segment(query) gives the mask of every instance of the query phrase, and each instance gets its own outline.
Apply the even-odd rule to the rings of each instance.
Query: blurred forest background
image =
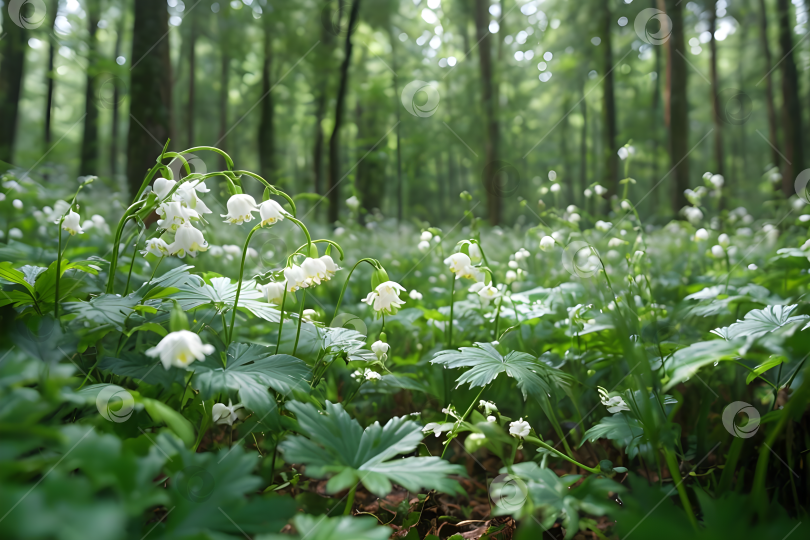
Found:
[[[576,205],[593,211],[608,205],[584,194],[595,182],[607,188],[604,199],[622,190],[626,171],[617,151],[630,140],[634,149],[629,196],[643,215],[659,223],[674,216],[687,204],[683,190],[699,184],[705,171],[725,176],[723,207],[745,206],[755,215],[764,202],[793,194],[793,181],[804,166],[810,108],[809,46],[805,0],[186,0],[4,0],[0,44],[0,160],[56,183],[91,173],[125,191],[138,185],[169,137],[172,151],[205,144],[225,148],[240,169],[255,170],[290,193],[314,193],[327,197],[318,207],[319,218],[332,223],[347,213],[345,200],[355,194],[366,212],[405,220],[458,221],[465,209],[458,193],[467,189],[491,222],[509,225],[528,218],[541,197],[547,205]],[[211,158],[208,171],[226,165]]]

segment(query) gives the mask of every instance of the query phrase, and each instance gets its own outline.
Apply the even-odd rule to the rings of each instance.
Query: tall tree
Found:
[[[479,61],[481,73],[482,95],[482,103],[485,116],[485,138],[484,169],[493,173],[484,175],[485,189],[487,193],[487,204],[490,223],[495,226],[500,223],[501,218],[502,196],[497,176],[499,168],[495,163],[498,159],[498,138],[499,134],[493,76],[493,67],[489,27],[488,0],[476,0],[474,17],[478,42]]]
[[[127,150],[127,174],[130,190],[134,195],[140,187],[146,172],[154,164],[155,159],[170,135],[172,107],[171,102],[171,67],[169,51],[169,39],[168,12],[165,0],[139,0],[134,3],[134,20],[131,57],[132,63],[130,82],[130,117]]]
[[[759,0],[760,41],[763,53],[766,87],[766,106],[769,128],[769,138],[771,145],[773,165],[778,167],[781,161],[778,149],[779,147],[779,141],[777,127],[777,116],[774,101],[774,95],[772,77],[772,62],[770,48],[770,43],[768,37],[768,21],[765,0]]]
[[[188,22],[190,29],[187,37],[188,41],[188,66],[189,70],[188,95],[188,100],[186,106],[186,146],[190,148],[194,146],[195,136],[195,119],[196,97],[196,66],[197,62],[196,51],[196,42],[198,33],[199,17],[195,10],[191,9],[187,13],[185,18]]]
[[[604,56],[603,63],[605,74],[603,78],[603,102],[602,106],[604,146],[603,150],[604,168],[604,184],[614,193],[620,193],[618,169],[618,160],[616,144],[617,128],[614,79],[613,72],[613,63],[611,29],[611,12],[608,0],[599,0],[603,7],[602,12],[602,27],[601,31]]]
[[[264,32],[262,70],[262,98],[258,139],[260,166],[261,175],[270,182],[274,184],[276,171],[275,156],[274,101],[271,90],[272,86],[273,36],[272,13],[266,13],[262,16]]]
[[[689,187],[688,131],[689,127],[688,118],[689,107],[687,92],[687,73],[685,35],[683,21],[682,3],[678,0],[665,0],[666,12],[672,23],[671,33],[666,47],[668,68],[667,80],[669,104],[668,115],[670,128],[669,133],[669,141],[671,168],[674,179],[672,186],[673,192],[671,197],[673,213],[677,214],[688,202],[683,192]]]
[[[59,6],[59,0],[52,0],[50,6],[48,23],[50,28],[48,60],[46,75],[47,91],[45,109],[44,134],[45,152],[50,148],[52,139],[52,118],[54,87],[55,82],[54,71],[55,52],[56,52],[55,41],[53,34],[55,30],[55,24]]]
[[[340,69],[340,80],[336,100],[335,119],[329,145],[329,164],[328,187],[327,193],[330,205],[328,215],[329,223],[335,223],[339,217],[340,189],[340,179],[338,178],[340,170],[339,152],[340,148],[340,131],[343,122],[346,96],[348,88],[348,80],[352,54],[352,43],[351,38],[358,19],[361,0],[354,0],[350,12],[348,25],[346,31],[344,58]]]
[[[228,108],[229,86],[231,57],[230,48],[230,38],[229,10],[226,6],[220,13],[217,18],[219,35],[220,53],[220,69],[219,84],[218,107],[219,129],[218,143],[219,148],[227,152],[228,150],[227,138],[228,134]],[[226,167],[224,156],[220,158],[220,166],[222,170]]]
[[[110,164],[111,174],[114,176],[118,174],[118,163],[120,120],[120,109],[122,80],[117,75],[110,80],[114,83],[112,101],[112,109],[111,114],[112,118],[110,152]],[[117,28],[113,59],[117,63],[118,58],[121,54],[121,50],[126,24],[126,19],[127,9],[122,9]]]
[[[801,109],[799,100],[798,75],[793,55],[792,28],[789,4],[788,0],[777,0],[777,13],[779,28],[779,42],[783,58],[782,63],[783,121],[785,141],[784,148],[785,161],[782,173],[782,190],[785,196],[792,195],[795,176],[803,169],[803,154]]]
[[[587,103],[585,94],[584,81],[582,84],[582,96],[580,100],[580,109],[582,117],[582,123],[580,137],[580,183],[579,190],[582,195],[588,184],[587,179],[587,159],[588,155],[587,148],[587,126],[588,122]],[[587,199],[585,202],[586,208],[588,204]]]
[[[313,156],[313,189],[316,194],[323,194],[323,175],[324,171],[323,162],[324,132],[322,124],[326,114],[329,76],[330,58],[327,54],[332,52],[336,33],[329,13],[332,0],[325,0],[321,12],[322,16],[321,25],[321,41],[324,47],[319,47],[315,54],[315,63],[314,67],[317,82],[315,86],[316,96]]]
[[[4,13],[3,28],[6,34],[4,39],[0,41],[0,161],[11,162],[13,157],[17,121],[27,45],[27,31],[11,21],[9,17]]]
[[[79,175],[95,175],[99,173],[98,121],[99,117],[98,102],[96,95],[97,67],[98,60],[97,55],[98,44],[97,33],[101,9],[100,0],[86,0],[86,17],[88,25],[87,56],[84,127],[80,155]]]
[[[721,114],[719,98],[719,79],[717,65],[717,40],[715,36],[717,24],[717,13],[716,0],[708,0],[707,4],[707,8],[709,12],[709,30],[711,37],[709,42],[710,48],[710,60],[711,98],[713,106],[714,134],[714,161],[715,159],[714,171],[716,174],[725,175],[723,138],[723,120]],[[720,203],[722,205],[723,198]]]

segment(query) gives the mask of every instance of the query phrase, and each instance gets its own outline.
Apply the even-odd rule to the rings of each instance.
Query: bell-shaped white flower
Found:
[[[326,276],[326,265],[319,259],[309,258],[309,257],[304,260],[301,266],[307,282],[307,286],[311,286],[314,284],[319,285]]]
[[[484,302],[487,306],[489,302],[496,299],[502,295],[499,290],[490,284],[482,287],[477,293]]]
[[[435,437],[440,437],[443,431],[448,431],[452,428],[452,424],[449,423],[445,424],[440,424],[435,422],[431,422],[422,427],[422,432],[426,434],[432,432],[435,434]]]
[[[319,260],[325,265],[326,273],[325,280],[331,279],[336,273],[340,269],[329,255],[322,255]]]
[[[390,348],[389,344],[382,341],[378,340],[371,345],[371,349],[375,354],[380,361],[385,361],[387,358],[387,353]]]
[[[159,200],[163,200],[167,197],[169,193],[177,183],[175,180],[170,180],[163,178],[156,178],[153,183],[153,192],[155,193]]]
[[[555,246],[555,241],[553,237],[549,236],[544,236],[540,242],[540,249],[545,252],[548,252],[553,250]]]
[[[345,200],[347,207],[353,211],[357,211],[360,205],[360,202],[356,196],[352,196]]]
[[[601,387],[597,387],[601,402],[611,414],[614,414],[623,411],[628,411],[630,410],[623,398],[620,396],[615,396],[611,397],[605,388]]]
[[[243,410],[244,406],[240,403],[233,405],[230,399],[228,405],[221,403],[217,403],[212,406],[212,416],[213,420],[216,424],[232,426],[236,421],[241,419],[244,414]]]
[[[270,198],[269,200],[262,202],[259,206],[260,217],[262,226],[267,225],[272,225],[283,220],[287,214],[287,213],[280,204]]]
[[[196,360],[202,361],[206,355],[212,354],[215,349],[213,345],[207,344],[203,344],[200,337],[196,333],[186,330],[182,330],[168,334],[156,346],[147,350],[146,355],[150,357],[159,357],[164,368],[168,370],[171,366],[184,368]]]
[[[286,282],[271,282],[264,285],[259,285],[258,288],[265,297],[268,302],[272,304],[281,305],[283,301],[285,288],[286,288]]]
[[[468,254],[470,259],[472,263],[479,263],[482,259],[482,253],[480,247],[477,243],[471,243],[468,247]]]
[[[592,197],[593,193],[591,189],[587,188],[588,189],[585,189],[583,193],[585,197],[586,198],[588,199]]]
[[[420,292],[414,289],[409,292],[409,297],[414,300],[422,300],[423,296]]]
[[[169,253],[183,259],[187,254],[192,257],[196,257],[197,253],[206,251],[209,245],[203,236],[202,232],[198,230],[190,225],[185,225],[180,227],[176,230],[174,242],[169,247]]]
[[[506,272],[505,280],[507,284],[511,283],[515,281],[516,281],[518,276],[516,272],[512,270],[510,270]]]
[[[730,244],[730,239],[728,235],[724,233],[719,235],[718,240],[718,244],[722,246],[724,248],[728,248]]]
[[[308,287],[307,279],[305,274],[301,267],[297,265],[292,266],[284,269],[284,274],[286,281],[288,291],[293,293],[302,288]]]
[[[695,236],[695,240],[698,241],[703,241],[708,240],[709,236],[708,232],[705,228],[701,228],[696,231]]]
[[[151,254],[160,257],[167,256],[170,252],[170,247],[163,239],[159,238],[151,238],[146,241],[145,249],[140,252],[144,256]]]
[[[175,192],[172,200],[180,202],[186,207],[196,211],[199,214],[208,214],[212,212],[198,196],[198,191],[193,183],[187,182],[180,185]]]
[[[194,210],[184,205],[179,201],[169,201],[159,205],[155,212],[162,218],[157,221],[158,227],[168,230],[175,231],[181,226],[190,225],[192,219],[199,218],[199,214]]]
[[[451,272],[453,272],[458,277],[463,277],[469,272],[469,268],[471,265],[471,260],[469,256],[463,253],[459,252],[451,255],[444,260],[444,264],[448,265]]]
[[[362,301],[372,307],[376,311],[378,315],[382,314],[391,315],[395,314],[399,308],[405,302],[399,298],[399,292],[406,289],[399,284],[392,281],[387,281],[377,286],[375,290],[368,294]]]
[[[626,212],[632,211],[633,208],[631,204],[628,200],[623,200],[620,205],[623,210],[628,211]]]
[[[714,257],[717,258],[721,258],[725,257],[725,251],[723,247],[719,245],[716,245],[711,248],[711,252]]]
[[[530,424],[521,417],[518,421],[514,421],[510,423],[509,428],[509,432],[512,436],[523,439],[530,434],[531,428]]]
[[[598,220],[595,224],[595,228],[600,231],[605,232],[609,231],[612,227],[612,223],[600,220]]]
[[[479,407],[484,409],[486,415],[490,415],[493,412],[498,412],[497,406],[491,401],[479,400]]]
[[[426,230],[421,233],[420,238],[421,241],[428,242],[433,238],[433,234],[429,231]]]
[[[238,224],[252,221],[253,217],[252,212],[258,209],[255,200],[252,196],[245,194],[237,194],[231,196],[227,203],[228,214],[220,216],[226,218],[225,223]]]
[[[618,150],[617,154],[621,160],[625,160],[629,156],[629,152],[627,148],[626,147],[622,147]]]
[[[80,215],[72,210],[70,210],[68,214],[63,218],[61,225],[62,229],[68,232],[71,236],[75,236],[77,234],[83,234],[84,232],[81,226],[81,220]],[[56,224],[59,224],[59,220],[57,220]]]
[[[608,193],[608,189],[598,184],[593,187],[595,193],[599,196],[603,196]]]
[[[428,251],[430,248],[430,241],[426,241],[422,240],[424,241],[420,241],[417,247],[418,247],[419,251],[424,253]]]

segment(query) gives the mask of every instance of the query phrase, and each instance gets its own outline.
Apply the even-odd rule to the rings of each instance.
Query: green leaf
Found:
[[[378,526],[377,520],[370,517],[353,517],[347,516],[335,517],[315,516],[300,514],[293,517],[293,522],[299,535],[294,536],[273,534],[259,537],[258,540],[385,540],[391,536],[391,528]]]
[[[753,338],[760,337],[768,333],[793,323],[807,320],[810,316],[806,315],[791,316],[791,313],[799,306],[795,305],[784,306],[780,305],[775,305],[760,309],[752,310],[747,313],[742,321],[738,321],[730,326],[728,330],[728,335],[733,339],[740,337]]]
[[[323,343],[323,347],[326,352],[324,359],[331,361],[342,352],[346,353],[346,357],[348,361],[357,361],[372,362],[377,360],[376,355],[370,350],[365,348],[365,342],[366,336],[352,329],[339,327],[335,328],[329,327],[324,329],[325,333]]]
[[[749,384],[760,375],[777,366],[785,362],[785,357],[781,356],[776,356],[757,366],[750,372],[746,378],[746,384]]]
[[[729,341],[718,340],[694,343],[688,347],[676,351],[670,359],[666,361],[665,368],[670,378],[663,390],[667,390],[693,376],[701,367],[721,361],[736,359],[739,355],[738,349],[740,344]]]
[[[172,295],[181,305],[185,312],[207,304],[212,304],[221,312],[227,312],[231,310],[236,299],[237,283],[232,283],[230,278],[222,277],[211,278],[211,285],[205,283],[197,276],[190,276],[197,279],[196,283],[189,282],[180,287],[180,291]],[[262,293],[257,287],[255,281],[244,281],[241,288],[238,307],[246,309],[255,316],[271,322],[280,322],[280,311],[266,302]]]
[[[123,331],[123,327],[126,319],[133,311],[133,307],[138,303],[138,297],[131,295],[124,297],[113,294],[103,294],[93,298],[87,302],[70,302],[63,304],[64,309],[69,313],[73,313],[77,315],[77,319],[92,322],[98,324],[110,324],[116,327],[119,331]]]
[[[130,336],[134,333],[140,331],[150,331],[156,333],[162,337],[164,337],[168,334],[167,330],[158,324],[152,322],[148,322],[131,329],[125,333],[126,336]]]
[[[195,435],[194,428],[190,422],[184,418],[181,414],[162,402],[154,399],[142,397],[138,400],[142,403],[147,412],[155,422],[163,422],[184,442],[187,447],[191,447],[195,441]]]
[[[0,263],[0,278],[12,283],[21,285],[27,289],[29,293],[33,296],[34,292],[33,286],[26,279],[26,275],[22,272],[13,268],[13,263],[7,261]]]
[[[421,426],[405,417],[394,417],[383,426],[376,422],[364,430],[340,405],[327,401],[325,413],[309,403],[292,402],[286,407],[296,414],[298,425],[296,429],[301,435],[288,437],[280,446],[287,462],[306,464],[306,475],[316,478],[332,477],[325,488],[332,494],[353,486],[360,482],[370,491],[382,498],[392,490],[392,481],[415,493],[421,488],[434,489],[445,492],[455,492],[461,489],[457,482],[448,478],[449,474],[464,474],[463,467],[451,464],[437,457],[413,457],[394,459],[398,455],[412,452],[422,441]]]

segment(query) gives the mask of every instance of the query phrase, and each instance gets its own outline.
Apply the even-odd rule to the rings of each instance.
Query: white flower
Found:
[[[22,231],[18,228],[14,227],[16,228],[11,228],[8,233],[10,238],[17,239],[22,239],[24,235]],[[78,233],[81,234],[81,232]]]
[[[385,361],[387,358],[387,353],[390,347],[389,344],[378,340],[371,345],[371,349],[375,354],[380,361]]]
[[[258,209],[255,200],[252,196],[245,194],[237,194],[231,196],[227,203],[228,214],[220,216],[226,218],[225,223],[238,224],[252,221],[253,217],[252,212]]]
[[[419,242],[418,246],[417,246],[420,252],[426,252],[430,249],[430,245],[429,241],[424,241],[424,240]]]
[[[312,286],[314,284],[319,285],[326,276],[327,273],[325,263],[319,259],[308,258],[307,257],[304,261],[301,266],[307,282],[307,286]]]
[[[197,253],[206,251],[208,248],[208,244],[204,238],[202,232],[189,225],[185,225],[178,228],[175,233],[174,242],[168,248],[171,255],[175,255],[181,259],[188,255],[192,257],[196,257]]]
[[[439,437],[444,430],[449,430],[449,427],[444,427],[440,423],[432,422],[425,425],[422,429],[423,433],[427,433],[432,432],[434,433],[436,437]]]
[[[151,238],[146,241],[145,249],[140,252],[144,256],[151,254],[160,257],[162,257],[169,254],[170,249],[168,244],[164,240],[160,238]]]
[[[302,316],[304,320],[312,321],[316,319],[317,317],[317,311],[313,309],[306,309],[302,311]]]
[[[271,282],[264,285],[259,285],[258,288],[266,298],[267,302],[272,304],[281,305],[284,295],[284,291],[286,286],[286,282]]]
[[[584,192],[584,196],[587,198],[591,198],[591,197],[593,194],[592,190],[590,189],[585,189]]]
[[[433,238],[433,234],[429,231],[423,231],[420,236],[420,240],[424,242],[428,242]]]
[[[508,267],[512,269],[517,269],[519,265],[518,266],[518,262],[513,260],[508,262]]]
[[[608,247],[611,248],[619,247],[624,245],[626,241],[624,241],[619,238],[611,238],[611,239],[608,243]]]
[[[166,198],[177,182],[173,180],[169,180],[164,178],[158,178],[154,180],[153,187],[153,191],[156,195],[160,201]]]
[[[301,288],[306,288],[308,285],[306,276],[301,267],[297,265],[293,265],[292,267],[288,267],[284,269],[284,275],[286,280],[288,292],[295,292]]]
[[[357,211],[360,205],[360,201],[358,200],[356,196],[351,196],[350,198],[346,199],[346,205],[353,211]]]
[[[209,254],[214,257],[217,258],[221,257],[224,253],[224,251],[223,247],[216,245],[210,245],[209,248]]]
[[[409,292],[409,297],[414,300],[422,300],[423,296],[421,293],[414,289]]]
[[[221,246],[225,254],[228,255],[228,260],[232,260],[235,257],[240,257],[242,251],[240,247],[236,245],[230,244]]]
[[[75,236],[77,234],[83,234],[84,232],[80,224],[81,220],[80,215],[72,210],[67,214],[61,224],[62,229],[68,232],[71,236]],[[55,223],[59,223],[58,219]]]
[[[581,220],[581,216],[580,215],[576,213],[573,213],[569,215],[569,221],[573,223],[577,223]]]
[[[606,194],[608,192],[607,188],[606,188],[598,184],[594,186],[594,191],[598,196],[602,196]]]
[[[469,256],[461,252],[454,253],[443,261],[447,265],[452,273],[456,274],[457,278],[466,277],[469,275],[471,264],[471,260]]]
[[[496,288],[491,285],[487,285],[480,289],[477,293],[482,300],[488,305],[488,302],[496,299],[501,296],[501,295],[497,288]]]
[[[519,261],[527,259],[530,257],[530,252],[529,252],[524,248],[519,248],[521,249],[517,252],[516,252],[514,256],[516,261]]]
[[[437,235],[433,237],[432,241],[437,244],[441,242],[442,238],[439,236]]]
[[[723,247],[719,245],[716,245],[711,248],[711,252],[714,257],[717,258],[723,258],[725,255],[725,251]]]
[[[380,374],[369,369],[366,369],[364,376],[366,380],[372,381],[377,380],[381,380],[381,376]]]
[[[24,204],[23,203],[20,199],[14,199],[12,203],[12,204],[14,208],[19,210],[23,208]]]
[[[516,421],[510,423],[509,427],[509,431],[510,435],[517,437],[522,439],[529,435],[531,428],[530,424],[526,420],[525,422],[521,417],[520,420]]]
[[[549,188],[552,193],[556,193],[560,191],[561,188],[559,183],[553,183]]]
[[[273,200],[270,199],[260,204],[259,208],[261,223],[262,226],[267,225],[272,225],[283,220],[287,213],[280,204]]]
[[[727,248],[730,244],[730,239],[728,235],[724,233],[718,236],[718,244],[722,246],[723,248]]]
[[[482,260],[482,253],[480,248],[477,243],[470,243],[468,247],[468,254],[472,262],[476,263]]]
[[[185,206],[180,201],[171,201],[160,204],[155,212],[163,219],[157,220],[158,227],[169,230],[175,231],[182,226],[190,226],[191,220],[199,217],[199,214],[194,210]]]
[[[387,281],[377,286],[375,290],[369,293],[362,301],[372,307],[379,314],[384,314],[393,315],[405,302],[399,298],[399,291],[405,291],[404,287],[397,283],[392,281]]]
[[[491,415],[490,416],[486,416],[488,417],[486,418],[488,422],[493,423],[497,422],[497,418],[495,416]]]
[[[686,207],[684,210],[684,214],[689,222],[694,224],[699,222],[703,219],[703,215],[702,211],[697,208],[693,207]]]
[[[100,230],[106,234],[110,234],[110,229],[105,220],[101,215],[96,214],[90,217],[94,227]]]
[[[207,214],[213,212],[197,197],[197,189],[195,189],[195,184],[187,181],[179,186],[173,195],[172,200],[181,202],[185,206],[196,211],[199,214]]]
[[[714,187],[719,188],[723,187],[724,183],[724,178],[722,175],[716,174],[711,176],[710,181],[713,186],[714,184]]]
[[[547,252],[552,251],[555,246],[555,241],[553,237],[549,236],[545,236],[541,239],[539,247],[542,251]]]
[[[754,271],[758,269],[757,265],[752,263],[748,265],[748,269],[752,271]]]
[[[792,208],[797,211],[801,211],[807,203],[804,199],[800,198],[795,198],[791,203]]]
[[[625,160],[629,155],[629,150],[625,147],[621,147],[618,151],[617,153],[621,160]]]
[[[324,280],[328,280],[335,275],[338,270],[341,268],[337,266],[332,258],[328,255],[323,255],[325,256],[321,256],[319,260],[323,263],[326,270],[326,275]]]
[[[597,386],[601,402],[608,410],[612,415],[621,411],[629,411],[629,408],[621,396],[616,396],[610,397],[606,389]]]
[[[621,203],[621,208],[626,211],[632,211],[632,206],[629,201],[625,200],[624,199]]]
[[[493,411],[497,413],[498,409],[497,406],[491,401],[479,400],[479,407],[484,409],[486,415],[490,415]]]
[[[215,349],[213,345],[207,344],[203,344],[200,337],[196,333],[186,330],[179,331],[170,333],[161,340],[156,347],[147,350],[146,355],[150,357],[159,357],[166,371],[172,366],[184,368],[196,360],[202,361],[206,355],[212,354]]]
[[[512,270],[510,270],[506,272],[506,274],[505,279],[506,283],[510,283],[514,282],[517,278],[517,273]]]
[[[0,202],[4,201],[6,199],[6,195],[4,193],[0,193]]]
[[[245,407],[240,403],[235,405],[233,405],[230,399],[228,405],[224,405],[223,403],[217,403],[212,406],[212,415],[213,421],[217,424],[225,424],[232,426],[236,421],[241,419],[241,415],[244,411],[240,413],[235,412],[239,409],[243,409]]]
[[[703,241],[708,240],[709,236],[708,232],[705,228],[701,228],[696,231],[695,236],[695,240],[698,241]]]
[[[600,231],[605,232],[609,231],[612,227],[612,223],[603,221],[602,220],[598,220],[595,225],[595,228]]]

